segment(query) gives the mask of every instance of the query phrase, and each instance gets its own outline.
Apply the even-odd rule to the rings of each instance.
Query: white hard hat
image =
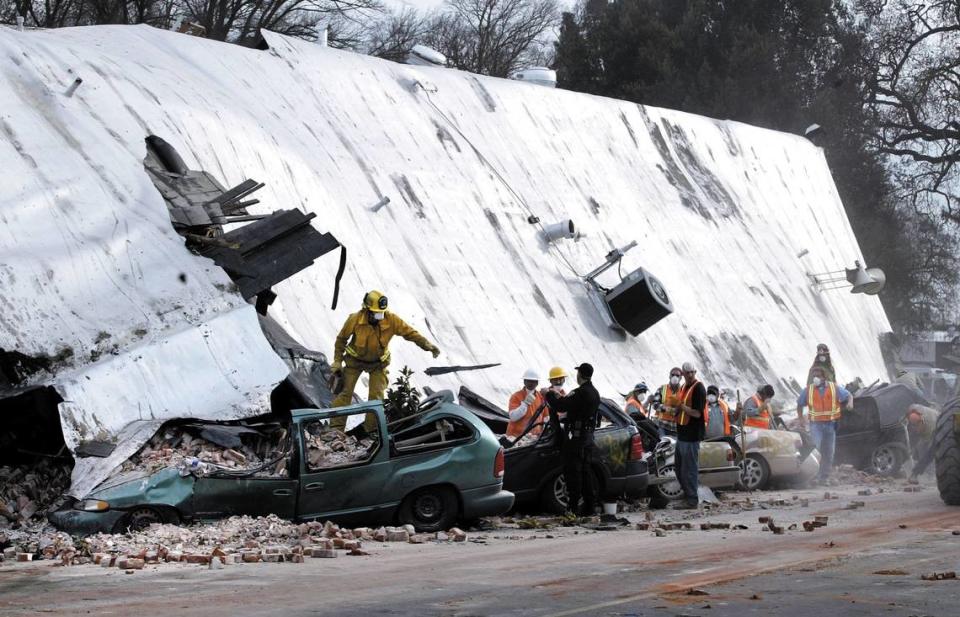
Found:
[[[528,380],[539,381],[540,379],[538,374],[535,369],[529,368],[531,369],[527,369],[523,376],[523,380]]]

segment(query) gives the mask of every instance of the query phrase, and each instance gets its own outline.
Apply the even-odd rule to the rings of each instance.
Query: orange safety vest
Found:
[[[661,404],[665,407],[675,408],[683,399],[683,388],[681,385],[676,392],[670,390],[669,384],[666,384],[661,387]],[[665,411],[662,407],[657,418],[663,422],[676,423],[676,413],[671,411]]]
[[[516,421],[510,420],[507,427],[507,436],[512,438],[519,437],[522,433],[531,419],[545,402],[539,390],[537,390],[533,401],[529,404],[525,413],[521,419]],[[521,389],[513,394],[510,398],[508,404],[508,411],[512,411],[516,409],[521,405],[528,394],[526,389]],[[539,435],[543,427],[536,427],[530,431],[530,434]]]
[[[723,422],[723,435],[727,436],[731,435],[729,413],[729,408],[726,402],[722,400],[718,400],[718,404],[723,413],[722,412]],[[709,427],[709,409],[710,403],[708,402],[704,409],[704,419],[705,427]]]
[[[637,399],[636,397],[631,395],[627,400],[625,407],[626,411],[629,415],[631,406],[635,407],[639,412],[642,417],[646,418],[648,415],[646,410],[642,402]]]
[[[688,386],[682,386],[679,393],[680,395],[680,400],[684,405],[689,406],[691,401],[693,391],[696,385],[700,383],[699,380],[696,380]],[[689,423],[690,418],[685,411],[681,411],[678,416],[677,423],[678,425],[685,426]]]
[[[810,420],[814,422],[825,422],[839,420],[841,413],[837,398],[836,387],[834,383],[828,381],[827,386],[822,394],[819,392],[819,388],[811,384],[808,388],[807,400],[807,404],[809,411]]]
[[[756,402],[759,412],[759,416],[744,416],[744,425],[757,428],[768,429],[770,428],[770,417],[768,408],[761,402],[758,394],[754,394],[751,398]]]

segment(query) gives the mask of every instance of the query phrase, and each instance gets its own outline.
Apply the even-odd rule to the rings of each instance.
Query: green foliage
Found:
[[[387,421],[392,422],[415,414],[418,410],[421,398],[420,392],[410,383],[410,379],[413,374],[412,370],[405,366],[400,371],[399,377],[394,381],[392,386],[387,390],[384,405]]]
[[[866,104],[870,96],[869,21],[849,13],[847,2],[824,0],[620,0],[611,4],[603,0],[588,0],[574,13],[564,13],[555,52],[559,87],[752,124],[798,134],[814,122],[825,128],[817,143],[823,148],[839,193],[868,265],[885,269],[888,284],[880,297],[896,329],[912,330],[928,326],[931,306],[943,305],[957,283],[957,235],[914,205],[906,178],[893,174],[884,155],[876,150],[877,119]]]

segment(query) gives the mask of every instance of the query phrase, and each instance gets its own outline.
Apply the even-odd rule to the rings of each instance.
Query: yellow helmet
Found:
[[[551,368],[549,372],[549,379],[564,378],[569,377],[568,373],[562,367],[556,366]]]
[[[382,292],[375,290],[371,290],[364,295],[363,302],[363,307],[372,312],[386,312],[388,305],[388,299]]]

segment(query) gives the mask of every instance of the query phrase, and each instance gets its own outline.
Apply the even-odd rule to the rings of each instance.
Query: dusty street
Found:
[[[67,614],[129,615],[163,610],[184,615],[264,614],[269,615],[738,615],[742,614],[821,615],[955,615],[960,580],[922,581],[921,574],[960,570],[960,509],[945,507],[932,487],[907,494],[901,481],[864,497],[855,485],[829,489],[838,499],[824,499],[823,489],[754,493],[746,506],[744,494],[728,494],[721,512],[696,518],[672,510],[653,514],[657,522],[693,522],[693,530],[668,531],[663,537],[628,525],[611,532],[572,528],[525,530],[506,528],[470,535],[470,542],[455,544],[364,544],[372,556],[308,560],[303,564],[242,564],[215,571],[196,565],[164,564],[133,573],[90,566],[58,567],[45,562],[0,567],[0,615]],[[769,516],[785,528],[818,515],[830,517],[828,526],[809,532],[790,530],[779,536],[765,530],[758,517]],[[747,525],[747,530],[700,530],[699,523],[708,521]],[[646,521],[643,511],[626,515],[633,523]],[[786,505],[768,506],[767,500],[785,499]],[[862,508],[846,509],[855,501],[865,502]]]

